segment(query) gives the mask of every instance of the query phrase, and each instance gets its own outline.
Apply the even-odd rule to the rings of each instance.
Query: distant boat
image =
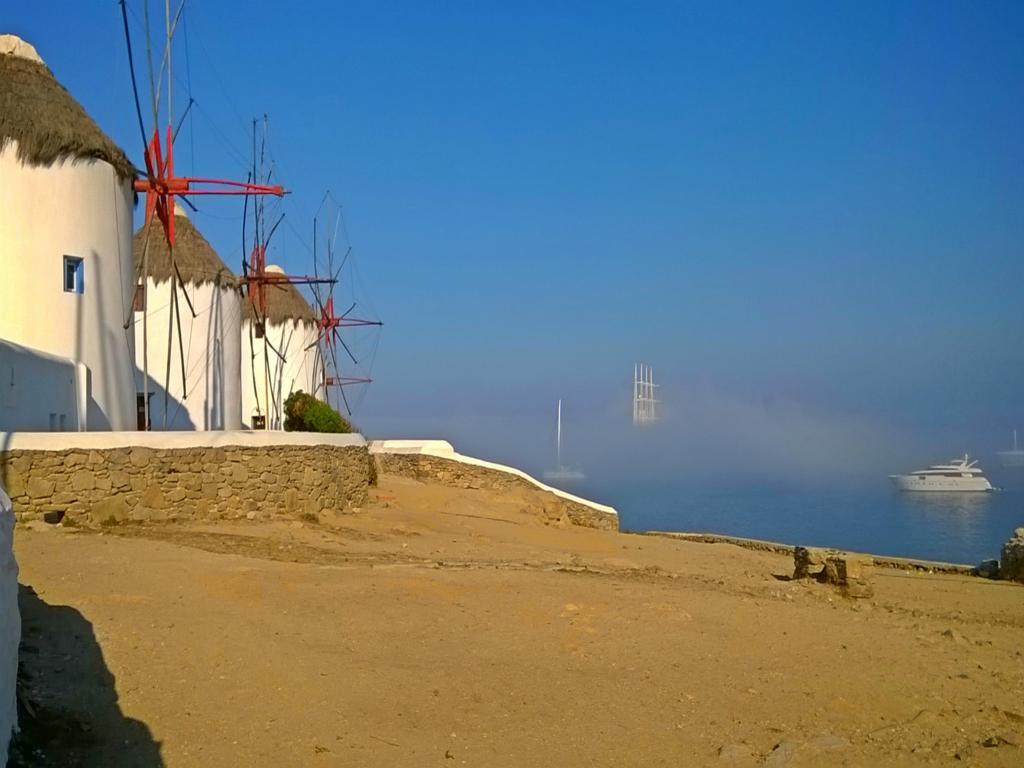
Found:
[[[568,468],[562,464],[561,455],[561,436],[562,432],[561,423],[561,400],[559,400],[557,409],[556,446],[556,469],[543,472],[543,478],[550,480],[577,480],[584,479],[584,474],[580,471]]]
[[[1024,449],[1018,448],[1017,431],[1016,428],[1013,432],[1013,450],[998,452],[999,459],[1002,465],[1008,467],[1024,467]]]
[[[923,470],[918,470],[908,474],[890,476],[900,490],[909,491],[938,492],[984,492],[993,490],[993,486],[985,476],[981,468],[977,466],[977,461],[970,461],[966,453],[962,459],[955,459],[947,464],[937,464]]]

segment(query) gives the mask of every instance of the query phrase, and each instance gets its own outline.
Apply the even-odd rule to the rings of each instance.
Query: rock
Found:
[[[949,628],[942,632],[942,636],[958,644],[963,645],[969,644],[966,637],[955,629]]]
[[[847,598],[870,598],[873,594],[873,589],[870,583],[870,578],[873,568],[873,561],[868,557],[843,553],[831,552],[824,557],[824,564],[818,580],[839,587]]]
[[[254,511],[248,511],[245,516],[247,520],[252,520],[256,519],[256,512]]]
[[[999,572],[999,577],[1004,580],[1018,581],[1024,583],[1024,528],[1017,528],[1010,540],[1005,543],[1002,548]]]
[[[798,546],[794,548],[794,579],[806,578],[820,574],[824,567],[829,550],[818,548]]]
[[[974,575],[985,578],[992,579],[998,578],[999,574],[999,561],[995,559],[989,559],[981,562],[974,570]]]
[[[773,768],[784,768],[791,764],[799,748],[799,744],[791,741],[782,741],[776,745],[770,753],[765,758],[764,765]]]
[[[719,762],[728,766],[735,766],[736,768],[752,766],[756,765],[756,757],[751,747],[744,743],[724,745],[718,749],[718,754]]]

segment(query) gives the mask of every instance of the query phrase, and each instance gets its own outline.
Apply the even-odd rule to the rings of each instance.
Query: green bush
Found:
[[[327,433],[348,433],[353,431],[352,425],[335,410],[327,404],[300,390],[296,390],[285,400],[285,422],[284,427],[286,431],[297,431]]]

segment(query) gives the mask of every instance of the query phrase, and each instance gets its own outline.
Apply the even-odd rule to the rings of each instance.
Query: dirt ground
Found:
[[[22,764],[73,766],[423,766],[945,765],[1024,766],[1024,587],[965,577],[876,570],[874,598],[852,602],[825,585],[786,581],[793,564],[784,556],[735,547],[545,525],[530,513],[528,496],[446,489],[384,476],[367,509],[329,521],[135,526],[99,529],[19,528],[15,537],[23,587],[25,692],[35,708],[22,743]]]

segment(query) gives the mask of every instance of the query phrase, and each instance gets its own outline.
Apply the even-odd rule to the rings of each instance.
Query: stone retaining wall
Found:
[[[564,514],[573,525],[609,530],[618,530],[618,518],[616,514],[547,491],[517,474],[454,459],[444,458],[424,453],[394,453],[373,451],[372,456],[378,473],[396,475],[457,488],[502,491],[516,489],[545,494],[544,515],[550,518],[559,518]]]
[[[38,519],[48,512],[62,512],[73,521],[96,523],[183,519],[259,518],[340,512],[366,503],[370,471],[366,444],[341,446],[327,445],[203,446],[165,449],[137,446],[92,449],[40,450],[13,449],[0,452],[0,474],[20,521]]]

